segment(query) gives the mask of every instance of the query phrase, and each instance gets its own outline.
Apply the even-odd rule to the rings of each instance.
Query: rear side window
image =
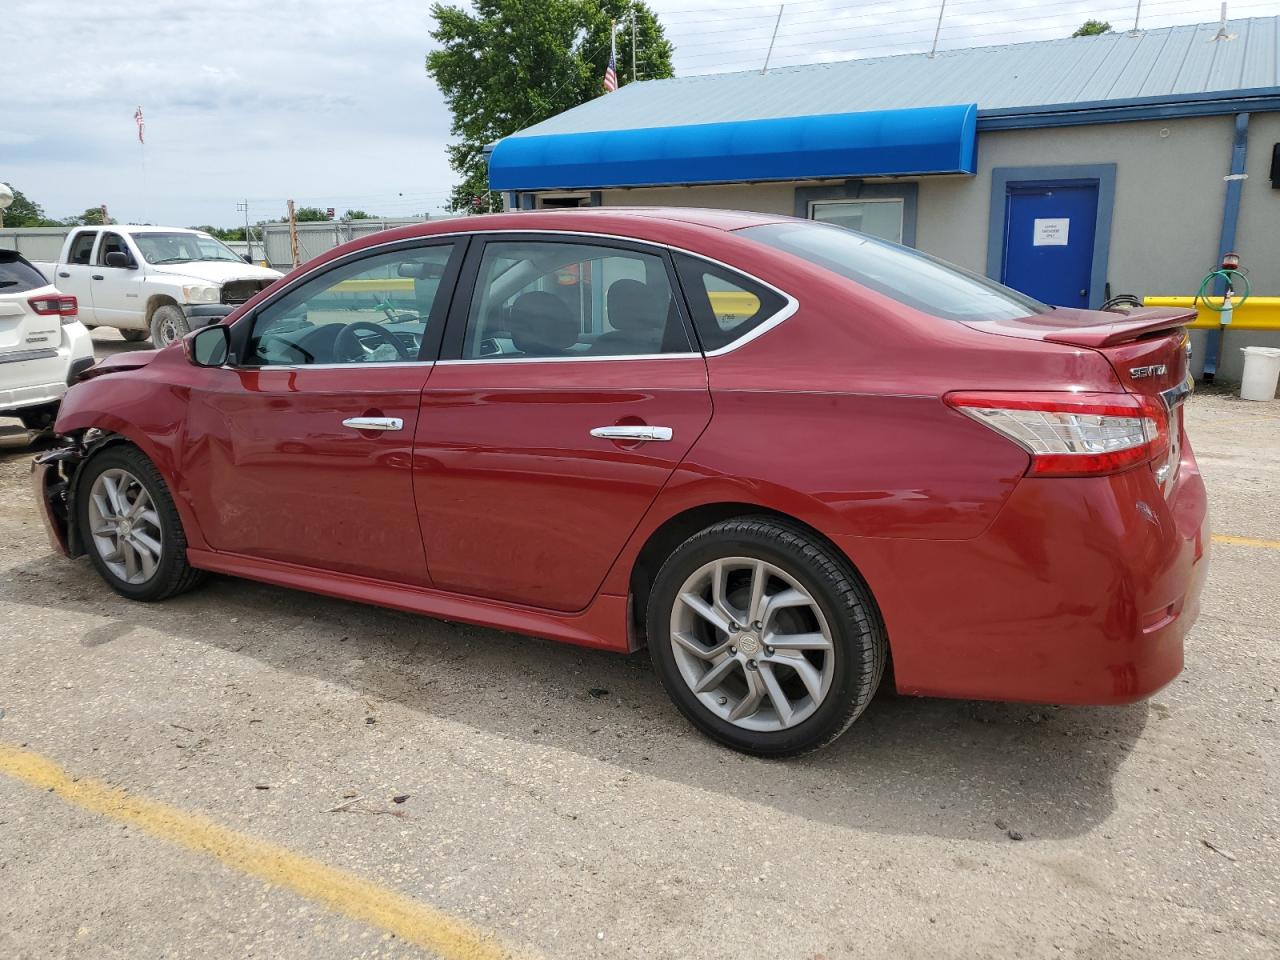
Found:
[[[16,252],[0,250],[0,294],[19,293],[45,286],[47,282],[43,275]]]
[[[691,310],[696,330],[704,350],[710,352],[726,347],[758,327],[783,309],[787,302],[783,296],[759,283],[733,271],[688,255],[676,254],[677,271]]]
[[[88,265],[97,233],[96,231],[88,231],[77,234],[71,246],[69,253],[69,263],[74,264]]]
[[[1052,308],[992,280],[914,250],[847,229],[812,222],[797,221],[762,225],[739,230],[740,234],[810,262],[915,309],[945,319],[960,321],[1007,320],[1045,312]]]

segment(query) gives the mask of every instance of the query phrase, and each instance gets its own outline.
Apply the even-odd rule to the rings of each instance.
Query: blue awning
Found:
[[[489,158],[489,182],[492,190],[579,189],[896,175],[976,173],[976,104],[963,105],[749,120],[670,127],[508,137],[497,143]]]

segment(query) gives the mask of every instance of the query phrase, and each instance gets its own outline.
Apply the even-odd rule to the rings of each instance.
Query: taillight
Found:
[[[63,324],[70,323],[78,317],[78,302],[76,297],[68,295],[48,295],[29,298],[28,302],[33,311],[38,315],[45,316],[59,315]]]
[[[944,399],[950,405],[1022,446],[1031,456],[1028,476],[1084,476],[1112,474],[1155,459],[1169,450],[1169,417],[1158,397],[1127,394],[1104,394],[1040,392],[961,392],[947,395]]]

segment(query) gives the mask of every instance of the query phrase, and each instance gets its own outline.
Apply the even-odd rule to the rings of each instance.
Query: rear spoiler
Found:
[[[1099,348],[1137,340],[1143,336],[1173,329],[1191,324],[1197,319],[1197,311],[1172,308],[1138,308],[1127,314],[1117,314],[1114,322],[1082,325],[1044,333],[1043,340],[1069,345]]]

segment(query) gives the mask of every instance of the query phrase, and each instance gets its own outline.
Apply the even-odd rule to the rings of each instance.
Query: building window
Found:
[[[877,198],[871,199],[812,201],[809,205],[809,218],[860,232],[896,243],[903,243],[903,236],[905,201],[901,198]]]

